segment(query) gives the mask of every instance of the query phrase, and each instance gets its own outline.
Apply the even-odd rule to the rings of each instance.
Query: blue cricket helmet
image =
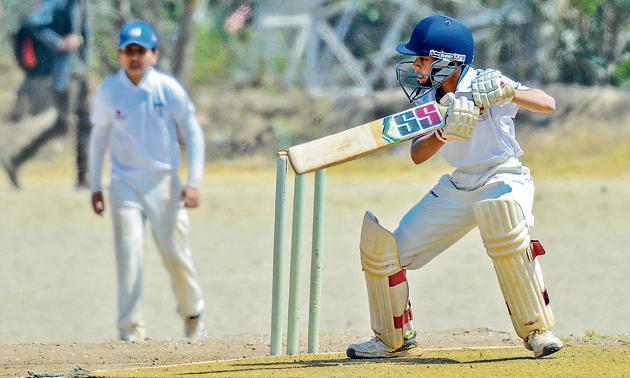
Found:
[[[468,28],[456,19],[447,16],[435,14],[424,18],[417,23],[412,32],[409,41],[398,44],[395,50],[401,54],[409,56],[423,56],[435,58],[431,66],[431,72],[427,74],[421,74],[415,71],[413,60],[404,60],[397,63],[396,68],[397,79],[402,89],[410,101],[421,101],[422,97],[432,91],[436,90],[461,67],[472,63],[474,56],[474,42],[472,34]]]
[[[453,58],[458,58],[449,60],[461,61],[465,65],[472,64],[474,56],[474,41],[471,31],[459,21],[453,18],[447,16],[436,14],[424,18],[417,23],[407,43],[400,43],[396,48],[397,52],[404,55],[423,56],[433,56],[437,53],[441,53],[452,54]]]

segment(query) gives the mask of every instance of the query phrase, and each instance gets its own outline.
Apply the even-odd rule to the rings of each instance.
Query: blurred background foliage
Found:
[[[263,28],[260,22],[266,15],[292,15],[303,14],[321,19],[333,28],[344,22],[348,23],[338,37],[360,64],[368,65],[370,57],[391,46],[381,46],[381,42],[390,27],[401,17],[407,17],[398,40],[404,40],[408,31],[419,18],[432,12],[439,12],[459,18],[473,29],[477,41],[476,66],[495,65],[526,83],[541,84],[556,82],[623,86],[630,80],[630,52],[628,46],[630,11],[630,0],[444,0],[420,1],[322,0],[316,1],[298,0],[289,2],[277,0],[246,1],[232,0],[92,0],[90,16],[92,31],[92,71],[100,78],[117,68],[115,49],[117,31],[123,22],[138,18],[147,19],[155,25],[161,40],[162,59],[159,65],[162,69],[173,72],[185,61],[191,68],[177,73],[189,86],[259,84],[267,82],[281,82],[291,58],[282,48],[290,48],[297,29]],[[0,4],[1,35],[3,46],[11,47],[11,38],[23,18],[40,0],[3,0]],[[266,67],[263,57],[266,38],[285,45],[272,48],[271,67]],[[324,56],[328,66],[338,65],[321,42],[315,54]],[[190,55],[180,56],[182,42],[192,45]],[[392,53],[384,67],[392,72],[391,65],[398,57]],[[9,47],[1,50],[3,61],[12,59]],[[188,40],[182,38],[182,32],[187,26],[192,30]],[[381,80],[381,85],[395,85],[392,81]],[[352,16],[349,22],[346,17],[352,7]]]
[[[91,84],[92,90],[102,78],[118,69],[116,47],[118,30],[125,21],[141,18],[151,22],[159,34],[161,55],[159,68],[176,76],[192,92],[209,145],[208,157],[227,157],[262,151],[266,153],[400,111],[407,105],[396,81],[394,63],[402,58],[393,51],[396,44],[406,40],[415,23],[423,17],[436,12],[456,17],[472,29],[476,43],[475,66],[496,68],[527,85],[545,88],[558,99],[558,111],[550,117],[523,112],[519,124],[547,127],[587,118],[566,116],[571,109],[589,109],[575,104],[591,104],[605,92],[585,87],[627,89],[630,85],[630,0],[292,0],[89,0],[91,33]],[[8,113],[12,106],[9,94],[13,96],[22,76],[13,58],[12,37],[23,19],[41,0],[2,0],[0,6],[0,83],[0,113]],[[624,95],[607,92],[607,101],[616,104]],[[590,119],[599,117],[596,105]],[[566,98],[578,95],[584,98]]]

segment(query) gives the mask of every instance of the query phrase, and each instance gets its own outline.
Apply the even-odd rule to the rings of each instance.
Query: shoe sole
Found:
[[[407,349],[397,351],[393,352],[387,352],[379,355],[371,354],[365,354],[357,353],[354,348],[349,348],[345,351],[348,358],[355,359],[367,359],[390,358],[403,357],[418,356],[422,355],[423,351],[420,347],[414,346],[414,347]]]
[[[542,352],[541,350],[540,354],[535,354],[535,357],[538,358],[544,357],[552,354],[562,349],[562,346],[554,345],[550,346],[543,347]]]

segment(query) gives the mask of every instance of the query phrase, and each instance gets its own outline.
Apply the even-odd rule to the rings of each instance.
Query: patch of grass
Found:
[[[531,169],[535,179],[556,178],[589,178],[630,176],[630,131],[622,127],[598,127],[596,132],[583,125],[567,130],[557,129],[524,133],[520,138],[525,154],[521,160]],[[438,155],[418,167],[408,157],[408,143],[385,151],[378,152],[372,155],[328,169],[328,175],[336,180],[370,180],[381,177],[389,179],[431,181],[435,181],[441,175],[449,172],[453,169]],[[211,161],[206,164],[206,182],[211,183],[213,177],[218,176],[240,181],[261,180],[275,180],[275,153],[270,152],[240,159]],[[36,159],[25,164],[20,171],[20,178],[25,185],[44,185],[49,182],[74,184],[75,173],[74,157],[71,148],[63,148],[61,152],[47,159]],[[182,167],[182,177],[185,177],[185,167]],[[103,171],[108,172],[108,166]]]
[[[587,330],[585,334],[586,336],[591,338],[599,336],[598,335],[598,333],[594,330],[590,329],[588,330]]]
[[[610,127],[600,126],[595,129],[584,126],[577,126],[572,129],[558,129],[546,131],[527,133],[523,139],[523,147],[526,153],[521,160],[532,169],[535,177],[600,177],[625,175],[630,174],[630,131],[622,127]]]

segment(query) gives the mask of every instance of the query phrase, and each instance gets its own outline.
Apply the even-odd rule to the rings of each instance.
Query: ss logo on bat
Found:
[[[383,128],[382,135],[383,139],[391,143],[398,142],[404,139],[408,139],[423,132],[427,129],[442,124],[442,118],[435,102],[431,102],[407,111],[388,116],[383,119]]]

